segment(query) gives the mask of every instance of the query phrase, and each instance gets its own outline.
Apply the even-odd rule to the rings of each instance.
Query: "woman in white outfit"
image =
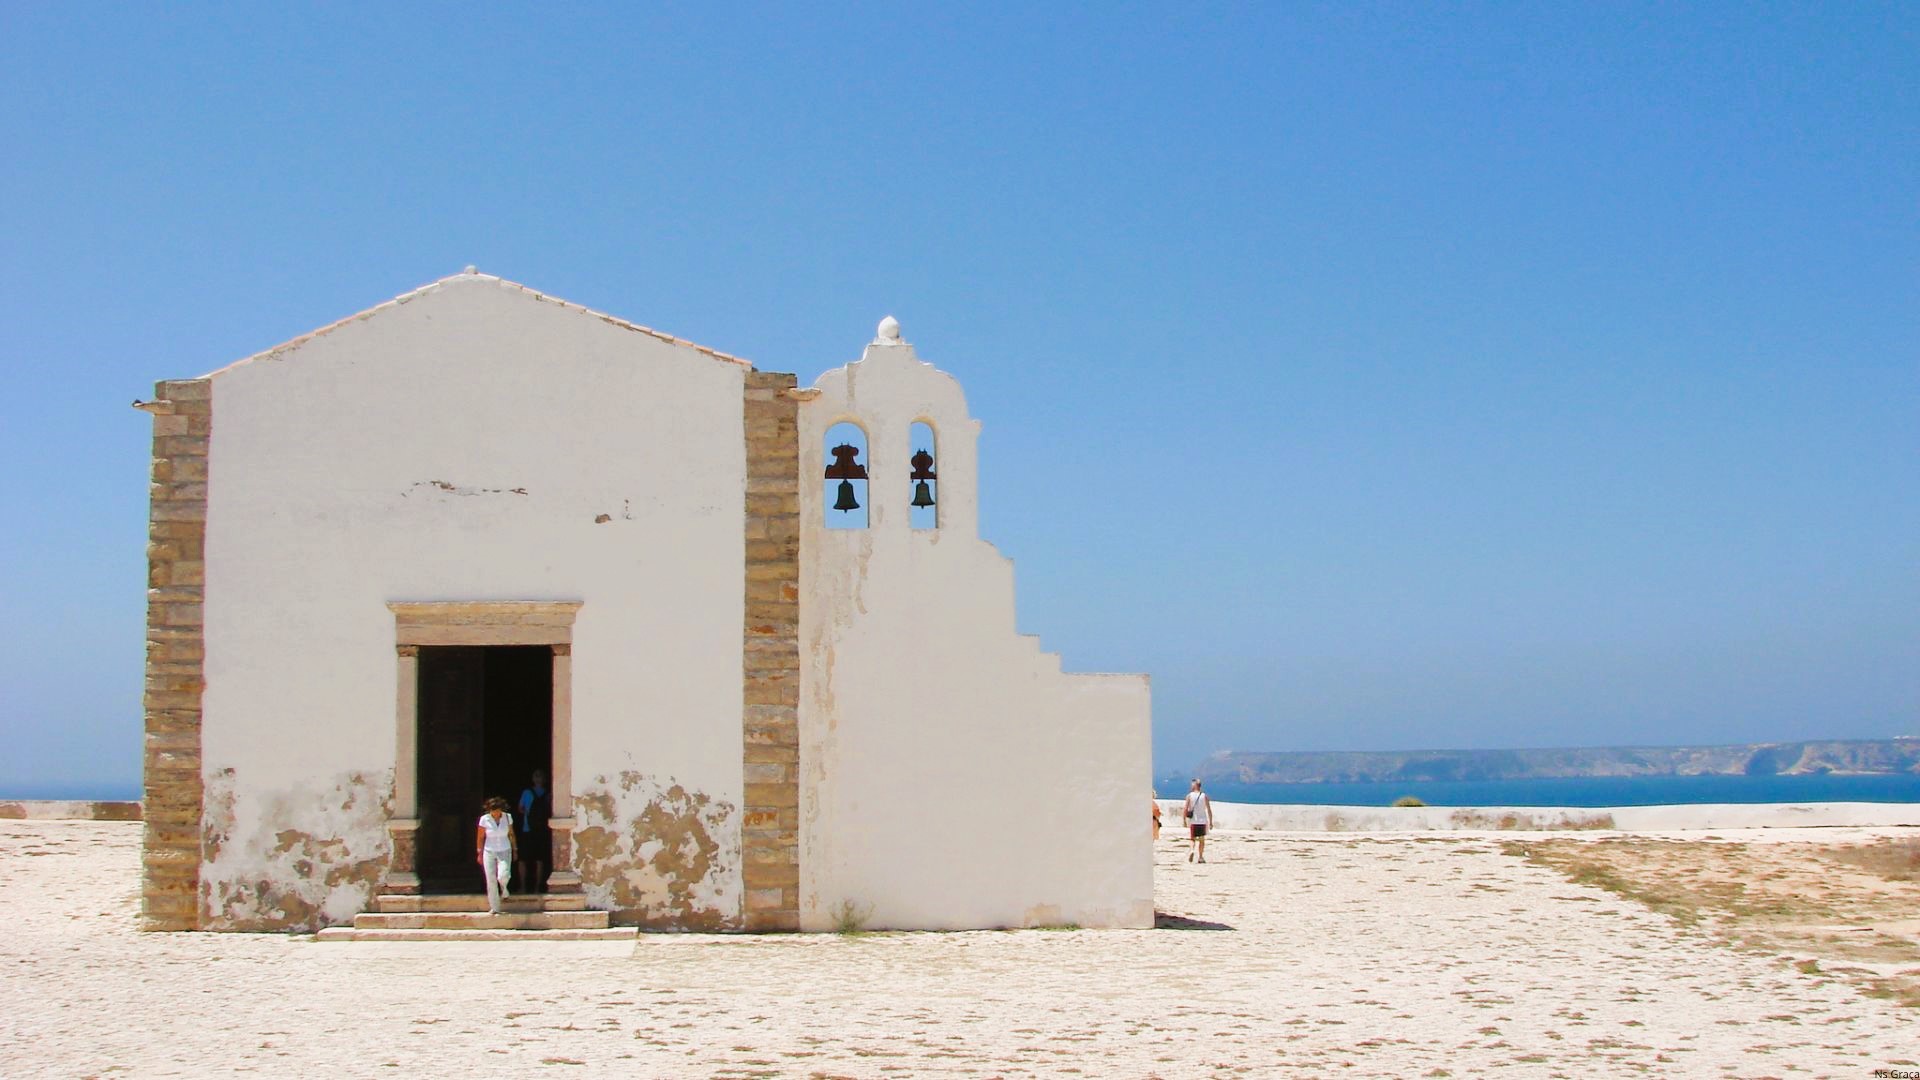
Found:
[[[514,834],[513,819],[506,811],[507,803],[502,797],[492,797],[486,801],[484,814],[479,818],[476,836],[476,857],[486,877],[486,888],[489,912],[497,914],[501,913],[501,900],[507,894],[507,884],[515,859],[517,840]]]

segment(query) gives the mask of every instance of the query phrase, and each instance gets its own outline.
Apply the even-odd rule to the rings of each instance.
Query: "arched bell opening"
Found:
[[[911,470],[907,478],[910,489],[909,516],[911,527],[916,530],[931,530],[939,527],[937,460],[938,456],[937,436],[931,425],[923,421],[915,421],[909,428],[909,463]]]
[[[824,458],[827,462],[823,479],[822,503],[824,522],[829,529],[863,529],[869,525],[869,512],[867,459],[868,443],[866,431],[856,423],[844,421],[828,427],[824,437]]]

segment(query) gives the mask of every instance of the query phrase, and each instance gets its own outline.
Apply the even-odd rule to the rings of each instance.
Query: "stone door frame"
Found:
[[[397,661],[396,750],[392,812],[388,823],[391,845],[389,865],[380,890],[383,894],[416,895],[421,889],[416,865],[418,757],[418,653],[421,646],[549,646],[553,652],[551,787],[552,866],[545,892],[557,893],[581,892],[581,881],[571,859],[575,819],[572,813],[571,664],[572,629],[581,601],[466,601],[462,602],[390,602],[387,606],[394,614]]]

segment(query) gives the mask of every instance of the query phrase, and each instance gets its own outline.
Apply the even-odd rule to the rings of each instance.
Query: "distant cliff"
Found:
[[[1895,739],[1774,743],[1721,746],[1631,747],[1524,750],[1433,750],[1394,752],[1218,752],[1201,763],[1197,774],[1201,779],[1242,783],[1299,783],[1533,779],[1577,777],[1632,777],[1717,775],[1920,774],[1920,739]]]

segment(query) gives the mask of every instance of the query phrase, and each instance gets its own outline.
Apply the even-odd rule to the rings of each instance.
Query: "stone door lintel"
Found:
[[[414,834],[417,829],[418,651],[420,646],[548,646],[553,650],[551,788],[555,847],[548,887],[553,892],[579,891],[579,878],[571,863],[571,652],[573,623],[582,601],[495,601],[390,602],[387,606],[394,613],[396,633],[396,748],[393,809],[389,824],[393,854],[383,891],[393,893],[418,892],[419,881],[414,863]]]

